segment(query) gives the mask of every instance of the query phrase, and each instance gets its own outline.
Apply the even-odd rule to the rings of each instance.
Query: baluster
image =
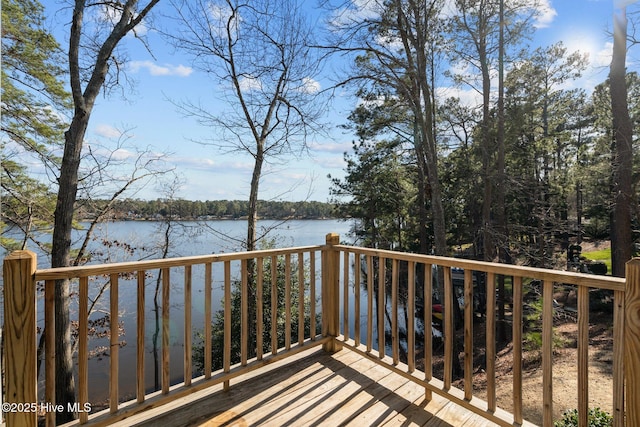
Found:
[[[399,351],[398,328],[398,304],[399,306],[398,297],[398,266],[399,262],[395,257],[392,261],[392,265],[391,302],[392,307],[391,326],[392,352],[393,364],[396,365],[399,363]]]
[[[453,354],[455,333],[453,304],[457,302],[453,293],[453,287],[450,267],[444,267],[444,311],[443,315],[444,343],[444,389],[447,390],[451,388],[452,380]]]
[[[161,380],[162,394],[168,394],[170,386],[170,333],[170,268],[163,268],[161,272],[162,278],[162,375]]]
[[[384,358],[385,354],[385,320],[384,315],[386,307],[385,279],[386,271],[386,259],[382,257],[378,257],[378,294],[377,309],[378,331],[378,346],[379,358]]]
[[[578,321],[578,341],[577,346],[578,360],[578,419],[581,420],[580,425],[587,425],[589,404],[588,399],[589,394],[588,390],[589,380],[588,382],[589,359],[588,355],[589,345],[589,287],[579,285],[577,299]]]
[[[89,317],[88,308],[88,277],[84,276],[79,278],[79,290],[78,337],[78,401],[81,408],[88,402],[88,321]],[[82,410],[79,415],[79,420],[82,425],[88,421],[88,413]]]
[[[367,352],[372,353],[373,330],[373,260],[371,255],[366,255],[367,269],[367,339],[366,343],[367,347]]]
[[[277,269],[278,257],[274,255],[271,258],[271,351],[273,355],[276,355],[278,350],[278,333],[277,329],[278,321],[278,300]]]
[[[360,254],[354,252],[354,321],[354,338],[356,347],[360,345],[360,297],[361,273],[361,261]]]
[[[410,373],[415,371],[415,262],[411,260],[408,264],[408,271],[407,306],[408,316],[407,333],[408,363],[408,370]]]
[[[288,252],[285,256],[285,349],[289,351],[291,344],[291,257]]]
[[[487,296],[486,317],[486,366],[487,388],[487,406],[489,411],[493,412],[496,408],[496,395],[495,372],[496,342],[496,288],[495,273],[490,272],[486,274],[486,292]]]
[[[241,260],[241,332],[240,336],[241,344],[241,365],[246,367],[248,356],[248,350],[249,330],[248,319],[249,303],[248,280],[248,264],[246,259]]]
[[[543,315],[542,338],[542,359],[543,381],[543,426],[551,426],[553,423],[553,405],[552,364],[553,342],[553,282],[548,280],[544,280],[543,289]]]
[[[186,265],[184,269],[184,338],[183,336],[184,350],[183,373],[185,386],[190,386],[192,378],[192,298],[192,265]]]
[[[264,324],[263,319],[263,293],[264,271],[264,262],[262,257],[258,257],[256,260],[257,277],[256,288],[256,356],[257,360],[262,360],[263,356],[263,328]]]
[[[310,255],[310,316],[310,331],[311,339],[314,340],[317,334],[316,331],[317,326],[316,323],[316,280],[315,257],[315,251],[311,251],[309,255]]]
[[[348,251],[344,251],[343,256],[343,335],[345,341],[349,340],[349,256],[350,256]]]
[[[119,317],[119,304],[118,297],[119,289],[118,274],[110,274],[110,353],[109,357],[110,371],[110,382],[109,380],[110,391],[109,404],[111,413],[115,413],[118,409],[119,391],[119,327],[118,323]]]
[[[224,338],[223,361],[223,367],[224,373],[229,373],[231,364],[231,332],[232,334],[231,325],[231,284],[230,261],[225,261],[224,264]],[[223,384],[224,391],[228,391],[230,384],[229,380],[225,380]]]
[[[136,363],[137,369],[136,387],[137,403],[143,403],[145,399],[145,313],[145,283],[146,271],[142,270],[137,272],[137,336]]]
[[[304,331],[305,321],[304,314],[305,310],[304,301],[304,287],[305,283],[304,272],[304,256],[302,252],[298,253],[298,344],[303,346],[304,340]]]
[[[424,358],[425,380],[428,384],[432,380],[433,376],[432,362],[433,346],[432,312],[433,290],[432,264],[424,264],[424,284],[423,288],[424,342]],[[430,388],[425,388],[425,399],[429,402],[432,398],[432,392]]]
[[[55,372],[55,348],[56,344],[55,329],[55,293],[56,281],[52,280],[45,280],[45,325],[45,329],[43,333],[45,333],[45,398],[46,402],[54,406],[56,401],[55,396],[56,377]],[[55,426],[56,415],[54,411],[47,411],[45,415],[45,421],[47,426]]]
[[[212,368],[212,290],[212,263],[207,263],[205,266],[204,290],[205,294],[204,309],[204,376],[207,379],[211,378]]]
[[[513,276],[513,313],[512,317],[513,321],[512,329],[513,345],[513,392],[514,422],[521,425],[523,421],[522,404],[522,338],[523,304],[522,277],[518,276]]]
[[[473,281],[472,270],[466,268],[464,271],[464,356],[464,395],[466,400],[471,400],[473,393],[472,385],[473,381],[473,314]],[[489,365],[489,347],[488,336],[489,332],[487,332],[487,365]],[[487,382],[490,377],[489,372],[487,372]]]

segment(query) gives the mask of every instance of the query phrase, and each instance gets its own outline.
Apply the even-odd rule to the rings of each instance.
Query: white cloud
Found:
[[[259,90],[262,88],[262,84],[259,79],[251,77],[241,77],[238,82],[240,86],[241,90],[246,91]]]
[[[442,86],[437,88],[436,89],[436,97],[441,100],[445,100],[449,98],[455,98],[459,99],[461,105],[472,108],[476,108],[482,104],[482,94],[476,90],[468,87],[462,88],[454,86]]]
[[[345,169],[346,163],[342,157],[330,157],[326,158],[317,159],[314,163],[319,166],[323,169]]]
[[[613,42],[606,42],[602,49],[596,50],[594,54],[590,57],[591,59],[591,64],[595,67],[606,67],[610,65],[612,57],[613,47]]]
[[[200,170],[209,170],[213,168],[217,165],[216,162],[210,159],[202,157],[188,157],[178,156],[172,158],[171,161],[177,166],[182,169],[183,168],[189,170],[195,169]]]
[[[132,158],[134,158],[135,154],[127,149],[119,148],[117,149],[111,153],[111,158],[115,160],[121,161],[126,160]]]
[[[129,65],[132,72],[138,72],[142,69],[147,69],[152,76],[171,76],[188,77],[193,71],[192,67],[188,67],[181,64],[177,65],[166,64],[162,66],[148,60],[146,61],[131,61]]]
[[[371,19],[380,15],[380,9],[379,2],[370,0],[352,0],[348,5],[336,10],[329,19],[330,25],[338,28],[354,22],[360,22],[366,19]]]
[[[106,138],[117,139],[121,137],[123,132],[112,126],[105,124],[98,124],[94,130],[95,134]]]
[[[309,149],[315,152],[319,152],[336,153],[341,154],[347,151],[351,151],[352,145],[350,142],[334,143],[336,142],[315,142],[309,144]]]
[[[320,83],[314,79],[309,77],[304,77],[306,78],[303,78],[301,86],[298,90],[303,93],[311,94],[316,93],[320,91],[321,87]]]
[[[117,24],[120,20],[122,16],[122,7],[115,7],[107,3],[103,3],[105,4],[101,4],[96,18],[98,22],[107,22],[113,25]],[[133,30],[133,33],[135,33],[135,36],[143,36],[147,34],[149,30],[146,24],[143,19]],[[134,35],[130,32],[127,36],[131,37]]]
[[[545,28],[549,26],[554,20],[557,15],[557,11],[553,8],[549,0],[541,0],[537,8],[537,13],[536,20],[534,24],[536,28]]]

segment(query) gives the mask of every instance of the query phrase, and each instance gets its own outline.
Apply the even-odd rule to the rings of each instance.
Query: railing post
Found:
[[[626,412],[626,425],[633,426],[640,426],[640,359],[638,356],[640,353],[640,258],[635,258],[626,263],[625,319],[624,341],[625,345],[624,365]]]
[[[342,344],[335,339],[339,334],[339,280],[340,252],[332,247],[339,244],[339,234],[335,233],[330,233],[326,235],[326,247],[322,253],[322,309],[323,335],[334,338],[323,346],[324,350],[330,352],[336,352],[342,349]]]
[[[36,320],[36,298],[35,273],[37,265],[37,258],[35,253],[28,251],[15,251],[5,258],[3,265],[4,289],[5,355],[6,365],[5,370],[6,392],[3,410],[7,426],[37,426],[37,343]]]

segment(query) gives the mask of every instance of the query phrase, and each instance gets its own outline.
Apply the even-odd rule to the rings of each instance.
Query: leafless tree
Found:
[[[69,40],[68,53],[70,84],[73,101],[73,115],[68,129],[65,133],[65,142],[58,183],[58,192],[54,217],[54,227],[52,243],[52,267],[68,266],[70,262],[72,225],[78,186],[79,171],[84,139],[97,96],[103,90],[119,83],[119,71],[122,64],[117,59],[116,48],[125,35],[135,31],[159,0],[150,0],[141,4],[136,0],[92,3],[84,0],[76,0],[73,4]],[[73,368],[69,308],[70,300],[69,295],[70,289],[68,281],[59,281],[55,286],[56,380],[56,402],[66,408],[75,401],[75,387],[73,379]],[[69,412],[58,412],[56,416],[58,424],[74,419],[74,414]],[[97,14],[90,14],[93,9]]]
[[[318,101],[319,85],[316,78],[320,70],[321,60],[313,51],[313,29],[299,2],[288,0],[222,0],[218,1],[188,0],[173,0],[177,32],[166,32],[177,48],[192,56],[194,67],[212,77],[210,92],[214,100],[188,100],[175,103],[185,115],[193,117],[203,125],[212,127],[216,133],[200,143],[210,144],[227,151],[235,151],[249,154],[254,161],[250,187],[246,250],[255,250],[257,241],[257,217],[260,182],[266,163],[279,161],[285,155],[297,155],[305,152],[308,137],[322,129],[319,121],[323,113],[323,104]]]

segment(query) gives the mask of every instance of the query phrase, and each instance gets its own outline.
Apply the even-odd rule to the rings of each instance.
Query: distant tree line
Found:
[[[145,219],[149,220],[158,219],[235,219],[246,218],[249,212],[249,203],[245,200],[218,200],[196,201],[168,199],[160,199],[153,200],[125,199],[112,202],[107,219]],[[284,201],[259,201],[258,218],[267,219],[308,219],[335,218],[337,213],[332,204],[315,201],[300,201],[296,202]],[[89,219],[103,211],[109,200],[94,200],[89,203],[85,204],[80,200],[79,218]]]

